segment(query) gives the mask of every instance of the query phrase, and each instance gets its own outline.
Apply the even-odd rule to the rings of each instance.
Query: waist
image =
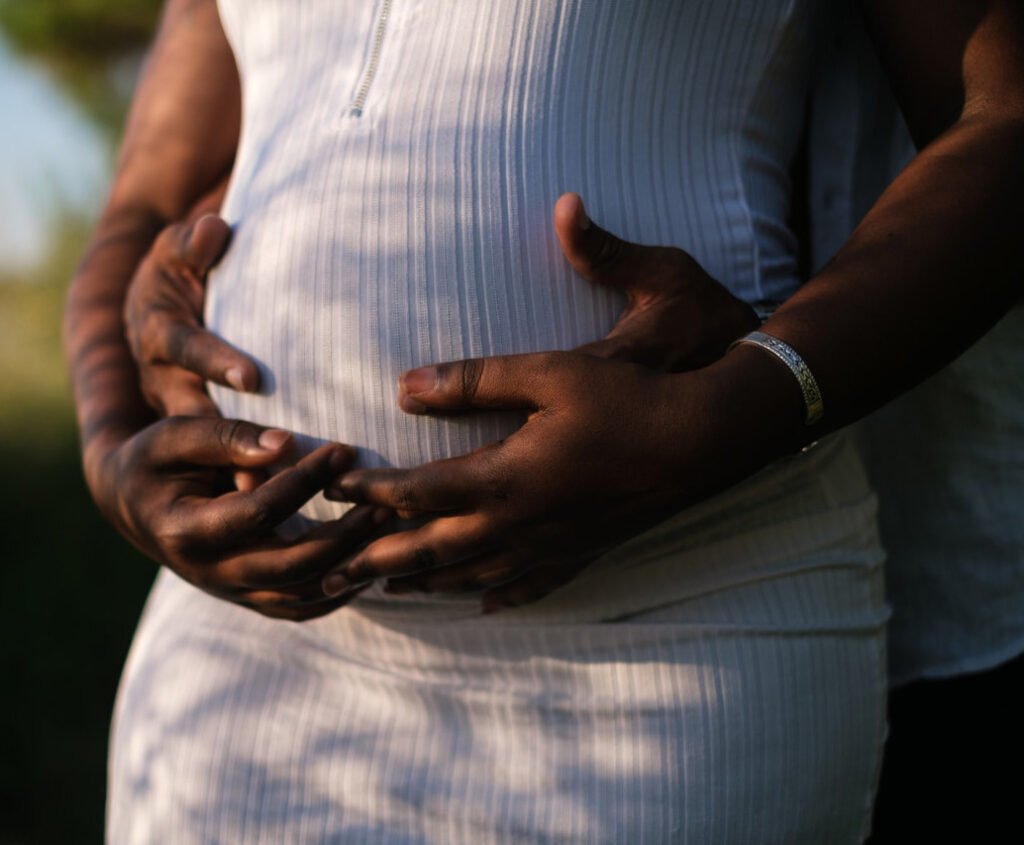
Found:
[[[737,628],[794,632],[875,629],[887,618],[881,565],[884,557],[877,534],[877,502],[865,476],[859,455],[844,433],[833,435],[809,451],[778,462],[727,491],[679,513],[603,555],[568,584],[539,602],[486,617],[486,625],[584,624],[616,620],[671,606],[673,617],[697,628],[720,630]],[[443,621],[481,624],[479,597],[395,596],[372,587],[350,607],[388,625],[415,626]],[[329,630],[332,624],[329,618],[321,624]]]

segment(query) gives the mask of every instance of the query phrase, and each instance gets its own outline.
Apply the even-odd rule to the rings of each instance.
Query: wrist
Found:
[[[82,440],[82,466],[86,484],[94,501],[108,517],[104,503],[108,497],[109,489],[109,476],[112,462],[115,458],[118,450],[134,433],[130,431],[110,428]]]
[[[764,350],[750,345],[739,345],[715,362],[699,370],[668,376],[672,419],[681,421],[684,428],[674,440],[671,471],[686,484],[707,488],[693,491],[700,497],[712,494],[739,481],[778,459],[796,452],[817,436],[817,428],[805,425],[806,409],[799,383],[785,365]]]

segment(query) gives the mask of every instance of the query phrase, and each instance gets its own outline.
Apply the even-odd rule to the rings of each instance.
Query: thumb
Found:
[[[189,265],[198,276],[203,277],[209,270],[225,253],[231,237],[231,228],[222,218],[214,214],[206,214],[185,230],[179,249],[180,258]]]
[[[399,379],[399,406],[408,413],[421,414],[432,412],[452,414],[474,409],[534,409],[540,406],[545,390],[545,382],[554,372],[563,353],[552,352],[489,357],[450,362],[408,371]]]
[[[626,241],[600,227],[589,218],[582,199],[579,195],[571,192],[560,196],[554,207],[554,228],[564,255],[577,273],[589,281],[629,291],[635,280],[645,277],[644,266],[650,259],[649,253],[657,248],[647,247]]]

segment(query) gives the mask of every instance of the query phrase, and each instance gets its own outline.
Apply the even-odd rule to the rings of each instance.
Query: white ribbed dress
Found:
[[[146,608],[120,690],[112,745],[109,837],[112,842],[623,843],[814,843],[859,841],[865,831],[884,731],[884,606],[874,501],[852,448],[835,438],[624,544],[537,605],[481,618],[476,600],[368,595],[340,612],[306,624],[275,622],[211,598],[164,572]],[[223,413],[360,446],[364,463],[406,466],[467,451],[509,433],[517,422],[507,415],[432,420],[403,416],[394,403],[395,376],[415,364],[480,355],[571,347],[603,335],[623,305],[616,296],[572,277],[549,222],[554,201],[564,190],[579,190],[602,225],[637,241],[680,245],[742,298],[784,298],[796,285],[796,243],[788,228],[789,166],[799,141],[814,44],[824,31],[818,3],[775,0],[616,3],[597,0],[221,0],[222,17],[241,70],[244,92],[243,136],[225,212],[237,229],[230,253],[209,283],[208,323],[263,363],[266,391],[258,397],[217,391]],[[334,517],[339,507],[320,498],[303,511],[311,519]]]

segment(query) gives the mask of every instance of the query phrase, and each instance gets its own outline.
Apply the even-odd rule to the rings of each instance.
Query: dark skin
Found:
[[[324,582],[328,593],[379,578],[444,578],[443,583],[491,588],[485,606],[519,604],[545,594],[553,571],[556,584],[588,557],[636,532],[632,503],[640,497],[654,514],[704,498],[829,431],[848,425],[920,381],[968,347],[1018,300],[1024,256],[1017,207],[1024,190],[1024,171],[1017,160],[1024,141],[1024,9],[1019,2],[949,3],[946,17],[928,3],[864,3],[864,12],[918,143],[921,153],[890,187],[829,265],[788,299],[763,328],[800,352],[816,376],[825,399],[826,419],[812,428],[804,424],[801,398],[791,373],[759,349],[743,345],[706,368],[666,375],[567,352],[447,363],[403,375],[399,403],[412,412],[442,414],[478,409],[523,408],[532,412],[524,427],[501,443],[468,456],[403,471],[366,470],[349,473],[337,487],[340,499],[450,514],[422,528],[383,538],[350,559]],[[552,538],[571,538],[572,551],[552,550]]]
[[[721,357],[730,341],[759,325],[753,310],[715,281],[685,252],[676,248],[642,246],[625,242],[588,220],[580,197],[568,193],[555,205],[554,226],[566,258],[578,273],[593,283],[619,288],[627,295],[627,307],[607,337],[576,350],[582,360],[620,361],[639,374],[699,368]],[[226,247],[231,233],[223,220],[208,214],[194,228],[212,236],[204,249],[194,249],[188,236],[167,238],[153,249],[163,267],[183,267],[177,280],[151,266],[136,276],[129,293],[126,315],[129,336],[142,339],[136,348],[144,381],[157,387],[151,400],[157,408],[209,403],[197,374],[222,384],[231,384],[226,374],[232,370],[259,378],[253,361],[200,326],[202,279],[207,268],[199,256],[215,256]],[[451,592],[475,591],[512,579],[511,590],[543,588],[546,593],[567,580],[593,558],[593,551],[582,557],[567,557],[575,538],[555,529],[544,540],[552,555],[551,563],[526,576],[515,568],[519,558],[507,545],[493,554],[476,557],[471,574],[462,567],[441,568],[427,577],[395,578],[387,586],[395,593],[414,589]],[[662,502],[636,489],[630,493],[628,509],[617,512],[602,549],[619,544],[624,528],[636,534],[679,509],[674,493]],[[393,507],[403,516],[433,515],[451,510],[409,501]],[[574,417],[565,433],[566,441],[583,448],[587,442],[575,429],[587,427]],[[650,402],[647,383],[638,383],[633,400],[639,407]],[[659,461],[657,453],[624,458],[639,467]],[[430,521],[423,533],[448,526],[446,519]],[[326,491],[327,498],[345,498],[336,484]],[[485,594],[485,609],[496,609],[490,594]],[[549,484],[553,503],[562,491]],[[587,450],[581,448],[580,459],[585,465]],[[589,413],[585,407],[576,407],[574,413]],[[195,278],[187,287],[180,279]],[[631,412],[626,402],[621,413]]]
[[[409,412],[443,414],[503,408],[525,408],[531,415],[522,429],[504,441],[466,456],[406,470],[353,471],[330,487],[335,498],[436,516],[427,526],[381,538],[354,555],[323,581],[325,594],[341,596],[375,579],[388,578],[399,589],[485,589],[485,609],[533,601],[573,575],[587,561],[670,512],[713,494],[810,441],[861,417],[940,368],[985,332],[1020,297],[1019,272],[1024,263],[1016,207],[1024,182],[1016,157],[1024,142],[1024,16],[1019,2],[948,2],[945,16],[920,0],[862,4],[868,23],[922,153],[890,187],[830,264],[785,303],[763,328],[799,351],[814,372],[825,397],[826,419],[815,427],[804,425],[802,399],[791,373],[761,350],[743,346],[703,367],[688,365],[686,356],[665,355],[675,373],[599,357],[589,350],[450,362],[403,375],[398,402]],[[618,265],[627,285],[643,290],[660,271],[636,249],[616,246],[614,240],[590,257],[597,272]],[[650,338],[618,340],[620,356],[673,347],[676,324],[657,318],[658,307],[638,308]],[[717,312],[701,296],[707,274],[690,260],[680,296],[694,296],[692,313],[701,318]],[[587,229],[570,227],[578,217],[575,198],[562,198],[555,218],[561,240],[586,237]]]
[[[77,406],[86,481],[103,514],[137,547],[208,593],[272,617],[302,621],[331,611],[347,602],[356,591],[327,598],[318,583],[329,567],[371,537],[379,520],[373,507],[359,508],[292,541],[280,541],[272,530],[352,463],[354,451],[340,444],[328,444],[298,460],[291,434],[217,417],[211,404],[194,391],[200,380],[185,372],[165,372],[146,382],[147,394],[169,397],[161,410],[190,415],[159,420],[140,390],[139,373],[125,338],[125,293],[134,273],[180,279],[183,291],[198,280],[179,278],[184,266],[165,263],[173,233],[166,233],[147,260],[146,255],[170,221],[195,219],[218,204],[237,146],[240,115],[239,78],[212,0],[170,0],[134,101],[109,198],[68,293],[64,334]],[[248,478],[271,464],[291,466],[267,484],[234,489],[232,475]],[[207,258],[202,230],[196,240],[186,238],[195,260]],[[192,387],[188,404],[181,398]]]

